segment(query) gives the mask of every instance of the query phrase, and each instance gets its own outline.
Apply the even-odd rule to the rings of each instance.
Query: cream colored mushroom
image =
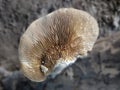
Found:
[[[96,21],[91,15],[84,11],[71,8],[63,8],[53,12],[34,21],[28,28],[22,36],[20,40],[19,51],[19,57],[21,65],[21,69],[25,76],[29,78],[29,79],[33,81],[40,82],[46,79],[47,76],[53,72],[55,72],[59,74],[64,68],[70,64],[75,62],[77,57],[80,56],[86,56],[88,51],[91,51],[94,44],[98,36],[99,31],[97,22]],[[55,68],[59,68],[58,67],[60,66],[59,70]]]

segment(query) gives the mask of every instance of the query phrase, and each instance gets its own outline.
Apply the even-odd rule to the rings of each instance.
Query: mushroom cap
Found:
[[[29,79],[33,81],[40,82],[46,79],[46,78],[53,70],[57,63],[58,64],[60,62],[72,62],[76,60],[72,58],[74,58],[78,56],[78,55],[82,56],[86,56],[88,51],[91,51],[94,44],[98,36],[99,32],[98,26],[97,22],[91,15],[84,11],[71,8],[62,8],[60,9],[55,11],[32,22],[32,24],[30,25],[22,36],[20,40],[19,49],[19,57],[21,65],[21,69],[25,76],[29,78]]]

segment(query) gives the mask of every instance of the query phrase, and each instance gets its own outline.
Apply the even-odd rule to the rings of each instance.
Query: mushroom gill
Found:
[[[91,51],[94,44],[98,36],[99,31],[97,22],[96,21],[91,15],[84,11],[71,8],[62,8],[60,9],[55,11],[32,22],[32,24],[30,25],[22,36],[20,40],[19,51],[19,57],[21,65],[21,69],[25,76],[29,78],[29,79],[33,81],[40,82],[46,79],[47,76],[52,73],[57,66],[61,63],[65,63],[66,67],[68,62],[68,66],[69,64],[75,62],[77,56],[86,56],[88,51]]]

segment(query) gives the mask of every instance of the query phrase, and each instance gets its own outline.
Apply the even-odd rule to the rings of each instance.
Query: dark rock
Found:
[[[96,43],[94,47],[92,52],[89,53],[88,57],[80,58],[73,64],[65,69],[62,73],[55,78],[56,79],[49,78],[45,81],[40,83],[36,83],[32,82],[26,78],[19,72],[14,72],[12,75],[8,76],[2,80],[2,84],[5,90],[119,90],[120,88],[120,55],[119,57],[120,49],[120,44],[119,46],[120,40],[120,32],[117,32],[111,36],[99,39]]]
[[[0,0],[0,67],[4,68],[5,72],[0,73],[0,90],[91,90],[120,90],[120,53],[120,31],[120,18],[120,0],[25,0]],[[100,30],[99,40],[96,43],[92,51],[89,56],[83,59],[79,59],[76,63],[67,68],[59,75],[54,79],[52,79],[48,78],[45,82],[40,83],[36,83],[32,82],[26,78],[16,70],[19,70],[20,67],[18,57],[18,46],[20,37],[25,30],[32,21],[53,11],[57,9],[64,7],[73,7],[75,8],[84,10],[88,12],[96,18],[99,24]],[[10,75],[9,72],[14,72]]]
[[[0,57],[1,61],[0,64],[8,70],[13,71],[17,69],[19,69],[18,52],[18,46],[20,37],[25,30],[32,21],[40,17],[41,16],[51,12],[59,8],[66,7],[73,7],[75,8],[84,10],[88,12],[95,17],[98,21],[100,28],[100,36],[104,36],[111,35],[112,33],[120,30],[120,12],[120,1],[118,0],[102,0],[104,1],[96,0],[91,1],[87,0],[46,0],[45,1],[39,0],[31,0],[27,1],[21,0],[0,0],[0,43]]]
[[[34,90],[35,86],[35,84],[30,81],[23,76],[20,72],[17,71],[15,72],[11,75],[7,77],[2,80],[2,84],[4,88],[4,90]]]

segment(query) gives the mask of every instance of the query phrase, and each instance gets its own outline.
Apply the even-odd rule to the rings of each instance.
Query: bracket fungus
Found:
[[[88,51],[91,51],[94,44],[98,36],[99,32],[99,30],[97,22],[91,15],[84,11],[71,8],[62,8],[60,9],[55,11],[32,22],[32,23],[27,29],[21,37],[19,47],[19,57],[21,65],[21,69],[24,75],[30,79],[30,80],[38,82],[44,81],[48,75],[53,74],[53,76],[54,76],[60,73],[64,68],[72,63],[74,63],[78,57],[79,56],[86,56]]]

